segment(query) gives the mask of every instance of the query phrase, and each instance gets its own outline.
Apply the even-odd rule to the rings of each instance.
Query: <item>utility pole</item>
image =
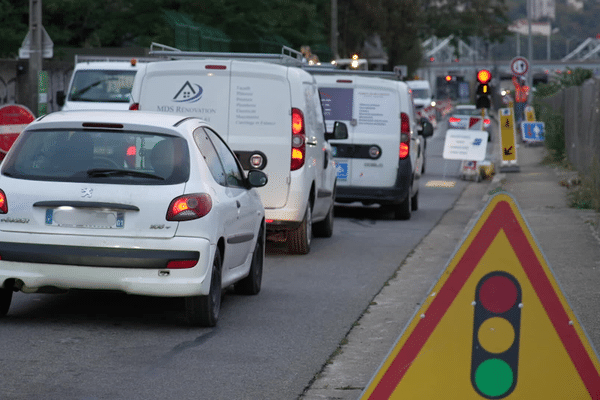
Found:
[[[535,0],[527,0],[527,8],[528,30],[528,54],[529,70],[527,73],[527,86],[532,87],[533,79],[533,56],[532,33],[532,2]],[[530,91],[530,95],[533,96],[533,91]]]
[[[29,85],[28,92],[29,94],[27,98],[29,110],[30,108],[37,117],[38,103],[38,80],[39,72],[42,71],[42,33],[43,29],[42,24],[42,0],[30,0],[29,3],[30,7],[29,20],[29,30],[31,43],[28,66],[28,81]]]
[[[337,0],[331,0],[331,47],[332,55],[334,59],[339,59],[338,48],[338,13]]]

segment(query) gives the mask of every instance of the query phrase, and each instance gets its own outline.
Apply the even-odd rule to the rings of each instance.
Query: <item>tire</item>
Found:
[[[397,220],[409,220],[411,217],[412,206],[411,201],[412,200],[410,195],[408,195],[404,201],[394,207],[394,218]]]
[[[417,191],[411,200],[411,210],[413,211],[417,211],[419,207],[418,199],[419,197],[419,191]]]
[[[252,258],[249,275],[236,283],[235,282],[234,289],[236,293],[246,295],[255,295],[259,293],[261,289],[264,259],[265,243],[265,238],[262,228],[256,243]]]
[[[11,303],[13,292],[12,288],[0,288],[0,317],[5,317],[8,312]]]
[[[214,327],[217,323],[220,311],[222,291],[221,285],[222,283],[222,261],[220,252],[217,248],[213,262],[211,276],[210,290],[208,295],[185,297],[185,314],[186,322],[191,326]]]
[[[331,204],[329,211],[324,220],[314,224],[313,228],[314,236],[318,237],[330,238],[333,234],[334,218],[334,205],[336,194],[336,184],[334,187]]]
[[[288,232],[288,252],[294,254],[300,254],[304,255],[309,253],[312,240],[312,212],[310,203],[308,203],[304,218],[299,227]]]

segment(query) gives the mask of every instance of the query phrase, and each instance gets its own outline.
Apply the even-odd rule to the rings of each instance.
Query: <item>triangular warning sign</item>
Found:
[[[469,129],[470,129],[475,125],[479,123],[482,119],[478,117],[470,117],[469,122]]]
[[[501,193],[492,197],[472,229],[451,259],[445,270],[362,394],[361,399],[510,399],[600,399],[600,362],[562,292],[511,195]]]

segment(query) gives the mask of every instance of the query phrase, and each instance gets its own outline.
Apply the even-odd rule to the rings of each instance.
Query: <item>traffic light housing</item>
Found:
[[[512,393],[517,384],[522,294],[521,288],[515,277],[505,271],[494,271],[484,276],[477,284],[475,296],[471,372],[471,380],[473,387],[478,394],[487,399],[502,399]]]
[[[491,108],[491,91],[489,83],[492,77],[490,71],[483,69],[478,71],[477,76],[478,84],[476,92],[476,108]]]

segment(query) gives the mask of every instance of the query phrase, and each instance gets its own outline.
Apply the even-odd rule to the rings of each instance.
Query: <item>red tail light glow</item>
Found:
[[[491,122],[492,121],[488,118],[485,118],[484,120],[484,124],[489,125]]]
[[[139,103],[132,103],[129,108],[129,110],[139,110]]]
[[[401,142],[399,148],[399,158],[403,159],[407,158],[410,152],[410,141],[411,137],[410,126],[410,119],[406,113],[401,113]]]
[[[460,118],[454,117],[450,117],[449,120],[449,122],[454,123],[460,122],[461,120]]]
[[[172,260],[167,263],[167,269],[188,269],[194,267],[198,262],[198,260]]]
[[[297,170],[303,166],[305,162],[306,151],[305,136],[305,123],[302,111],[296,108],[292,108],[292,139],[291,162],[291,171]]]
[[[6,214],[8,210],[6,196],[4,192],[0,189],[0,214]]]
[[[192,194],[180,196],[172,200],[167,211],[166,219],[169,221],[183,221],[201,218],[209,213],[212,208],[212,200],[209,194],[203,193],[195,193],[197,194]]]

